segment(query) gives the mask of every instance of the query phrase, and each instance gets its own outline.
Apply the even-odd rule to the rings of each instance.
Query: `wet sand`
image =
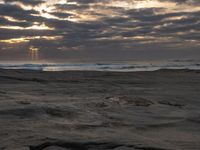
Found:
[[[108,72],[80,71],[58,72],[48,72],[21,70],[6,70],[0,69],[0,150],[105,150],[199,150],[200,146],[200,71],[184,70],[162,70],[151,72],[140,72],[124,73]]]

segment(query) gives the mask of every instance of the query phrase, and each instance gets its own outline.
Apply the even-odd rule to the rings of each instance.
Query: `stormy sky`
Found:
[[[13,60],[38,61],[42,60],[51,61],[93,61],[124,60],[167,59],[200,59],[200,0],[108,0],[0,0],[0,61]]]

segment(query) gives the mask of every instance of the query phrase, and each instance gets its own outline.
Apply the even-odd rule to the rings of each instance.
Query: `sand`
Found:
[[[0,150],[104,150],[200,150],[200,71],[184,70],[162,70],[151,72],[139,72],[125,73],[84,71],[50,72],[19,70],[6,70],[0,69]]]

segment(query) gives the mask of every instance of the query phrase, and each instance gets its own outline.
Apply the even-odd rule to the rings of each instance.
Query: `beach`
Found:
[[[144,72],[123,72],[89,71],[68,71],[50,72],[27,70],[12,70],[0,69],[0,150],[105,150],[199,150],[200,146],[200,70],[186,70],[188,69],[176,70],[165,69],[154,71]]]

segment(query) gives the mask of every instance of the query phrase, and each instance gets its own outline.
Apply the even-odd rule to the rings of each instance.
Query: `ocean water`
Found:
[[[158,61],[138,62],[118,62],[98,63],[0,63],[0,68],[7,69],[25,69],[32,70],[51,71],[112,71],[125,72],[146,71],[153,71],[161,69],[192,69],[199,70],[200,68],[200,61],[194,60],[175,60],[173,61]]]

